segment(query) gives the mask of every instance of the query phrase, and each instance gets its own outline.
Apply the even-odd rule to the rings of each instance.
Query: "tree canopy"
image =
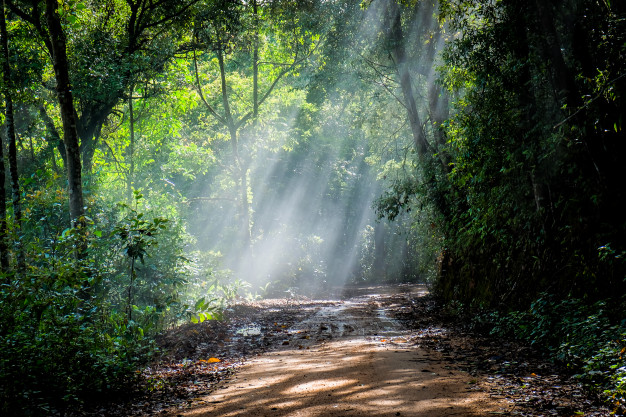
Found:
[[[546,1],[252,0],[4,0],[0,22],[3,108],[0,157],[0,412],[56,413],[127,386],[153,352],[153,339],[162,330],[185,321],[215,320],[237,295],[250,297],[296,291],[307,294],[345,283],[426,281],[440,298],[467,311],[516,316],[508,322],[548,315],[541,302],[563,308],[565,300],[585,312],[602,307],[597,340],[610,341],[613,354],[624,347],[626,299],[626,225],[623,207],[626,197],[620,158],[626,154],[623,95],[626,88],[626,7],[620,2],[589,0]],[[566,341],[548,338],[550,331],[522,335],[553,345]],[[612,390],[624,401],[624,382],[612,373]],[[590,337],[579,363],[598,353]]]

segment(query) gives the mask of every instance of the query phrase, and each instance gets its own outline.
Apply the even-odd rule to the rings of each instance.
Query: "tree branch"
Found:
[[[258,106],[261,106],[264,102],[269,97],[280,80],[288,73],[292,71],[295,67],[303,62],[312,55],[319,46],[321,42],[318,42],[313,49],[299,59],[297,53],[294,57],[294,61],[290,64],[284,64],[289,66],[282,70],[276,77],[268,89],[258,102]],[[252,110],[246,114],[237,122],[235,127],[238,129],[242,126],[255,114]]]
[[[365,63],[371,67],[371,68],[381,80],[380,85],[393,97],[408,111],[408,108],[404,101],[401,100],[391,89],[384,81],[388,81],[394,83],[395,81],[378,69],[376,64],[372,61],[361,55],[361,56]],[[378,66],[387,67],[379,64]]]
[[[209,104],[204,95],[202,89],[199,79],[197,60],[196,56],[196,52],[194,49],[193,54],[194,69],[196,82],[196,87],[202,101],[205,105],[210,113],[222,124],[227,125],[226,120],[215,111],[213,107]]]
[[[592,103],[602,96],[608,86],[613,84],[617,81],[626,76],[626,74],[623,74],[611,80],[605,85],[603,87],[593,98],[588,101],[582,106],[579,108],[571,115],[554,126],[553,125],[553,129],[556,129],[563,125],[576,116],[582,111],[589,107]]]

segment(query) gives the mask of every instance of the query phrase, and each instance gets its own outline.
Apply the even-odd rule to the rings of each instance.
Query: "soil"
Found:
[[[485,393],[469,389],[471,376],[454,369],[435,352],[428,352],[411,340],[411,332],[386,313],[413,291],[420,292],[420,288],[402,287],[403,294],[365,294],[319,308],[315,314],[290,328],[290,338],[286,339],[278,350],[254,359],[245,366],[227,383],[223,383],[214,394],[200,399],[186,412],[176,412],[170,415],[201,416],[422,416],[483,415],[488,411],[497,412],[508,409],[507,402],[491,399]]]
[[[158,363],[144,371],[147,391],[141,398],[99,409],[97,415],[228,416],[476,416],[499,415],[538,416],[603,416],[611,414],[563,371],[542,360],[540,353],[512,342],[481,337],[447,320],[423,286],[414,285],[345,288],[333,299],[321,301],[300,297],[239,304],[226,312],[229,320],[183,326],[166,334],[159,341],[165,354]]]

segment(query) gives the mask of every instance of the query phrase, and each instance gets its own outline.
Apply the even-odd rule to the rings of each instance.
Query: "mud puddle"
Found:
[[[409,334],[407,330],[403,329],[401,324],[388,316],[384,309],[377,307],[371,297],[361,297],[357,299],[344,301],[332,306],[321,307],[316,313],[301,323],[297,324],[290,329],[291,334],[299,336],[300,344],[309,346],[316,343],[332,340],[345,340],[368,338],[387,338]]]
[[[254,323],[248,324],[237,332],[241,338],[253,340],[265,338],[279,329],[282,340],[273,351],[258,356],[239,369],[232,378],[219,384],[214,393],[196,398],[187,408],[173,411],[172,416],[421,416],[483,415],[502,412],[508,405],[471,388],[471,376],[449,366],[440,353],[419,347],[417,333],[403,327],[402,323],[387,314],[388,309],[407,303],[407,298],[425,290],[421,287],[391,287],[382,292],[380,288],[359,289],[348,294],[348,298],[319,306],[315,312],[289,326],[258,326]]]

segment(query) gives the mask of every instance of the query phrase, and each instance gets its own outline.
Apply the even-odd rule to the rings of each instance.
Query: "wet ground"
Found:
[[[330,300],[312,300],[301,296],[239,304],[226,312],[227,321],[185,325],[166,334],[159,341],[164,354],[159,362],[144,371],[150,390],[140,398],[100,410],[96,415],[134,416],[157,415],[180,416],[468,416],[476,415],[559,416],[594,416],[609,415],[608,411],[597,405],[584,389],[553,366],[541,360],[536,352],[512,342],[479,337],[442,320],[441,311],[424,287],[415,285],[398,285],[381,287],[354,287],[335,292]]]
[[[318,307],[314,313],[287,328],[279,348],[251,360],[228,381],[221,384],[215,392],[197,399],[185,409],[173,410],[169,415],[210,416],[419,416],[483,415],[487,413],[507,411],[508,403],[491,398],[483,392],[468,389],[472,377],[464,372],[452,369],[438,353],[425,350],[412,340],[412,332],[389,314],[406,304],[407,299],[425,292],[420,286],[382,287],[363,288],[352,292],[350,298]],[[257,323],[252,323],[236,332],[245,337],[260,337],[267,329]]]

